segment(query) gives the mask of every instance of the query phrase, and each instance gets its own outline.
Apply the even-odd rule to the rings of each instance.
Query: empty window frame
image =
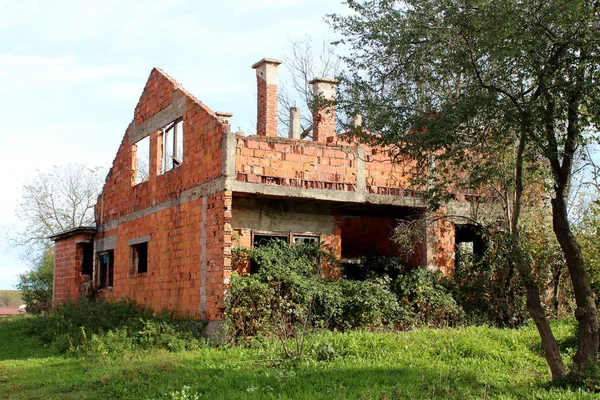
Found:
[[[289,233],[263,232],[255,232],[252,239],[253,247],[261,247],[266,245],[270,242],[275,240],[279,240],[288,243],[290,242]]]
[[[144,242],[140,243],[131,245],[131,253],[132,271],[135,273],[146,273],[148,270],[148,242]]]
[[[183,156],[184,152],[183,145],[183,119],[180,118],[174,121],[162,129],[163,150],[161,164],[161,175],[177,167],[183,163]]]
[[[97,287],[99,289],[108,288],[113,286],[114,266],[114,251],[112,250],[102,252],[98,253],[98,264]]]
[[[148,136],[139,141],[133,145],[133,153],[134,153],[132,170],[133,172],[133,177],[132,182],[134,186],[148,180],[150,173],[150,137]]]
[[[320,240],[319,236],[313,235],[297,235],[295,234],[292,236],[293,240],[293,244],[305,244],[318,245],[320,244]]]

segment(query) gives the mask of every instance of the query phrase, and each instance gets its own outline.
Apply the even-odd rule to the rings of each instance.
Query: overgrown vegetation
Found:
[[[188,318],[178,318],[165,312],[156,316],[151,310],[140,307],[134,301],[122,300],[116,302],[82,301],[78,303],[67,303],[55,308],[46,315],[28,319],[23,334],[37,339],[44,345],[53,348],[56,352],[89,357],[110,356],[138,350],[157,348],[173,351],[196,349],[204,345],[205,341],[202,337],[204,322]]]
[[[53,273],[54,263],[54,252],[49,247],[43,251],[41,258],[31,270],[19,275],[19,281],[16,285],[17,289],[21,291],[21,295],[23,300],[27,306],[27,311],[34,314],[38,314],[49,310],[52,305]]]
[[[259,333],[276,335],[286,340],[307,329],[322,328],[343,331],[351,329],[406,328],[425,325],[439,327],[460,322],[462,318],[462,311],[434,273],[423,269],[409,270],[402,266],[397,259],[379,256],[365,257],[362,264],[356,267],[347,275],[338,280],[329,278],[322,271],[326,265],[328,271],[341,267],[330,253],[317,247],[306,245],[290,246],[280,241],[272,241],[267,245],[249,250],[237,249],[235,263],[240,261],[240,257],[248,259],[257,272],[246,276],[233,275],[227,315],[230,331],[234,338],[255,336]]]

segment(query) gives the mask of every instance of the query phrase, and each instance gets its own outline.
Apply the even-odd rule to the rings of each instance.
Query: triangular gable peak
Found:
[[[158,67],[154,67],[151,72],[135,109],[134,120],[135,126],[144,122],[153,115],[169,106],[173,100],[173,92],[182,86]]]
[[[208,180],[214,179],[220,175],[222,133],[229,130],[228,121],[220,117],[188,92],[178,83],[159,68],[153,68],[149,76],[135,109],[133,119],[127,129],[106,179],[103,191],[99,198],[96,208],[96,221],[100,226],[129,212],[132,208],[128,198],[136,199],[135,208],[144,208],[146,204],[156,203],[168,198],[170,194],[188,189]],[[178,123],[179,150],[183,149],[181,160],[171,153],[172,145],[168,145],[165,136],[173,138],[172,133],[166,131]],[[145,161],[146,175],[140,174],[141,168],[140,160]],[[212,160],[209,166],[206,160]]]

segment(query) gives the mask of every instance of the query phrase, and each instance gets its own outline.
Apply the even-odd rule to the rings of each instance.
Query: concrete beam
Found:
[[[127,130],[128,137],[131,144],[134,144],[179,118],[183,116],[186,110],[186,96],[179,97],[180,90],[178,89],[173,92],[173,102],[164,109],[150,117],[150,118],[139,125],[135,125],[135,121],[131,122]]]

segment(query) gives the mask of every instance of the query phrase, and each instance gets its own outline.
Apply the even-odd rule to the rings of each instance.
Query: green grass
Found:
[[[294,363],[283,363],[276,360],[280,355],[280,344],[267,340],[256,340],[251,347],[203,347],[193,352],[170,353],[162,350],[128,353],[119,356],[88,359],[61,356],[22,335],[27,316],[0,320],[0,399],[181,399],[182,388],[205,399],[427,399],[436,398],[459,399],[595,399],[598,395],[583,389],[556,387],[549,384],[549,371],[540,353],[539,341],[534,326],[518,330],[505,330],[483,327],[391,333],[354,332],[341,334],[327,332],[308,337],[304,359]],[[568,348],[574,327],[566,323],[556,323],[555,333],[567,354],[574,350]],[[320,361],[325,355],[333,356],[330,360]]]

